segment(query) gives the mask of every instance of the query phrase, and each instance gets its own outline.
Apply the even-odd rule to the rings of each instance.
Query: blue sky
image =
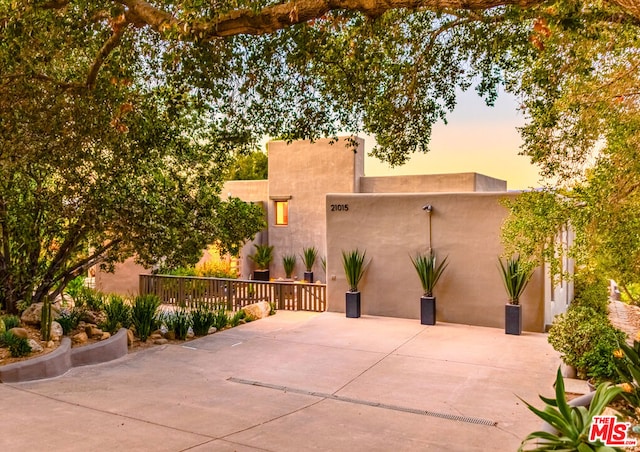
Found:
[[[450,173],[463,172],[476,172],[508,181],[508,189],[525,189],[539,186],[540,177],[537,168],[530,164],[527,157],[518,155],[522,141],[516,128],[524,124],[524,117],[517,109],[517,100],[512,96],[501,91],[494,107],[487,107],[483,100],[472,90],[460,94],[458,105],[453,113],[449,116],[447,125],[440,123],[434,127],[431,143],[432,151],[427,154],[415,154],[406,165],[393,169],[372,157],[366,157],[365,172],[367,176]],[[372,137],[364,137],[367,153],[374,144]]]

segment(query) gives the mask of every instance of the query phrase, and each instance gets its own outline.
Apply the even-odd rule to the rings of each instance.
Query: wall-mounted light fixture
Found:
[[[428,204],[424,206],[423,205],[422,209],[427,212],[431,213],[433,209],[433,206],[429,204]]]
[[[432,227],[431,222],[431,214],[433,210],[433,206],[431,204],[427,204],[422,207],[422,210],[428,213],[428,248],[430,252],[432,248],[432,236],[431,231]]]

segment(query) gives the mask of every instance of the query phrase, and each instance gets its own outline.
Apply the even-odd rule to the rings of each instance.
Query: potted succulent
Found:
[[[424,292],[420,300],[420,314],[421,324],[426,325],[435,325],[436,321],[436,299],[433,294],[434,288],[448,264],[446,256],[438,265],[436,262],[436,255],[432,250],[425,254],[418,254],[414,257],[410,257],[418,275]]]
[[[521,335],[522,330],[522,314],[519,299],[526,287],[533,273],[533,268],[529,268],[522,263],[519,256],[506,259],[506,263],[499,259],[501,274],[504,285],[508,295],[508,302],[505,307],[505,334]]]
[[[349,290],[346,294],[346,317],[351,318],[358,318],[361,314],[361,297],[358,289],[358,285],[363,276],[368,265],[365,261],[366,251],[361,252],[357,249],[349,252],[342,251],[343,265],[347,282],[349,286]]]
[[[287,279],[292,279],[292,274],[296,264],[296,257],[293,253],[292,255],[285,255],[282,257],[284,270],[285,270],[285,274]]]
[[[312,283],[314,279],[313,270],[313,266],[317,257],[318,251],[316,247],[311,247],[307,248],[303,248],[303,252],[301,256],[303,260],[306,270],[304,273],[304,280],[308,282]]]
[[[260,281],[269,281],[270,277],[269,266],[273,259],[273,246],[255,244],[256,250],[254,254],[248,256],[256,265],[256,269],[253,274],[253,279]]]

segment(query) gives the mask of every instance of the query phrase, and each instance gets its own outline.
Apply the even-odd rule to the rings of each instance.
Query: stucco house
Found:
[[[361,285],[363,314],[418,319],[421,286],[409,257],[432,248],[440,256],[448,256],[449,265],[436,289],[439,321],[503,328],[506,297],[498,269],[498,257],[503,251],[500,241],[500,227],[508,212],[501,204],[503,198],[518,196],[517,192],[509,192],[505,181],[474,173],[377,177],[366,177],[364,170],[364,140],[343,138],[334,143],[329,140],[287,142],[275,141],[268,143],[269,180],[256,181],[229,181],[224,186],[222,194],[264,205],[269,227],[243,248],[239,264],[241,278],[249,279],[253,268],[246,256],[254,251],[253,242],[274,245],[274,259],[270,269],[272,278],[285,277],[281,256],[288,254],[301,254],[304,247],[315,246],[326,260],[326,273],[319,258],[313,270],[315,278],[327,284],[327,310],[344,313],[347,285],[342,267],[341,252],[357,248],[365,250],[371,261]],[[556,314],[565,310],[573,296],[573,285],[565,283],[552,287],[545,268],[538,268],[522,298],[524,329],[530,331],[544,331]],[[98,273],[95,286],[100,290],[134,294],[137,289],[137,274],[149,272],[128,262],[119,266],[114,275]],[[304,268],[299,258],[295,274],[301,280]],[[558,238],[568,242],[572,238],[566,232]],[[565,265],[570,270],[572,263],[566,260]]]

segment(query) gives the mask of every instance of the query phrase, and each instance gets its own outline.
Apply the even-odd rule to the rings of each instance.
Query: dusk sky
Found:
[[[530,164],[528,157],[517,155],[522,142],[516,127],[523,125],[524,117],[517,109],[516,99],[502,91],[494,107],[487,107],[474,90],[461,94],[457,108],[449,117],[447,126],[441,123],[434,127],[431,144],[432,151],[427,154],[415,154],[406,165],[392,169],[387,165],[372,157],[366,157],[365,170],[366,176],[449,173],[460,172],[476,172],[508,181],[508,189],[526,189],[540,186],[537,168]],[[369,137],[364,137],[367,153],[373,146],[373,140]]]

